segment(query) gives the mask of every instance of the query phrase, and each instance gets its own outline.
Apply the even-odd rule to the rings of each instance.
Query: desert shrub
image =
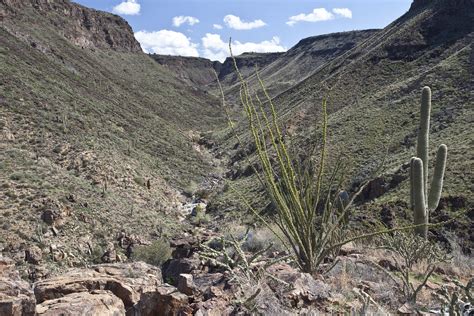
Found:
[[[247,253],[245,250],[246,245],[251,235],[250,228],[247,228],[245,233],[240,236],[235,236],[231,233],[223,237],[211,239],[211,240],[201,245],[201,250],[199,251],[199,255],[202,259],[207,260],[215,266],[228,271],[233,274],[239,271],[244,274],[250,279],[259,280],[262,273],[266,273],[265,269],[262,270],[261,262],[267,268],[277,262],[284,261],[290,257],[286,256],[279,256],[279,257],[269,261],[264,255],[267,251],[271,249],[273,245],[271,242],[264,247],[253,253]]]
[[[191,223],[194,225],[198,226],[209,223],[210,221],[211,220],[209,215],[207,214],[205,209],[202,205],[198,204],[193,211],[191,219]]]
[[[195,197],[199,199],[204,199],[204,200],[208,199],[212,191],[209,189],[200,189],[195,192]]]
[[[183,194],[184,194],[189,197],[192,197],[195,193],[198,188],[198,184],[194,181],[191,180],[188,185],[183,188]]]
[[[133,254],[133,259],[137,261],[143,261],[151,265],[160,266],[171,257],[171,249],[168,242],[161,240],[155,240],[149,245],[142,245],[135,248]]]
[[[269,244],[272,246],[268,249],[271,251],[277,251],[281,252],[285,250],[284,247],[279,239],[275,237],[271,230],[266,227],[259,227],[249,231],[248,237],[242,246],[243,250],[255,253],[268,248]],[[274,225],[272,225],[274,230],[278,228]]]
[[[251,92],[234,59],[234,67],[241,82],[240,95],[246,115],[250,132],[261,172],[256,169],[247,155],[247,163],[253,168],[254,172],[275,208],[275,222],[278,227],[277,231],[254,209],[240,191],[234,190],[242,199],[255,216],[265,224],[293,256],[300,269],[305,272],[315,272],[328,257],[336,258],[342,245],[365,236],[352,236],[347,226],[349,209],[356,196],[361,192],[365,184],[351,197],[341,189],[347,165],[342,159],[338,159],[329,167],[327,159],[327,135],[328,121],[327,106],[328,96],[323,98],[321,110],[322,119],[320,152],[304,161],[291,156],[279,124],[279,119],[272,100],[268,94],[258,72],[256,74],[261,90],[260,94]],[[241,138],[236,131],[225,103],[224,93],[221,89],[224,108],[229,120],[229,124],[242,148],[244,148]]]
[[[146,182],[146,181],[143,177],[137,176],[135,177],[133,178],[135,179],[133,179],[136,184],[140,186],[145,186]]]
[[[392,234],[387,234],[380,237],[379,248],[387,250],[390,254],[396,267],[395,272],[389,272],[385,270],[392,278],[402,292],[407,302],[416,304],[418,294],[426,284],[428,280],[440,263],[446,262],[451,259],[445,251],[436,244],[417,235],[410,232],[395,232]]]
[[[90,256],[91,260],[94,264],[99,264],[103,263],[102,261],[102,257],[105,251],[106,247],[106,245],[103,240],[102,241],[97,243],[91,250]]]

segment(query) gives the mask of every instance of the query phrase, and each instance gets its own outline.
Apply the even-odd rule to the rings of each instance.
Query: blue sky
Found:
[[[127,20],[133,28],[136,37],[146,52],[174,55],[199,56],[222,61],[227,55],[227,41],[232,37],[234,50],[236,54],[248,51],[266,52],[271,51],[283,51],[289,49],[301,39],[311,36],[335,32],[375,28],[382,28],[406,12],[409,8],[411,0],[99,0],[74,0],[76,2],[89,7],[118,14]]]

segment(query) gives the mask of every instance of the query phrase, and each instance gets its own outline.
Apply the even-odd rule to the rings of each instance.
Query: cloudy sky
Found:
[[[228,40],[232,37],[234,53],[239,54],[246,51],[261,52],[271,52],[287,50],[303,38],[326,33],[374,28],[382,28],[407,11],[412,0],[99,0],[74,0],[76,2],[86,6],[120,15],[130,23],[144,51],[151,53],[190,56],[199,56],[215,60],[223,60],[228,54]]]

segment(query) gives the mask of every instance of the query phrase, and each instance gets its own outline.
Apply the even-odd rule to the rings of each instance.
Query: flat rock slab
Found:
[[[60,298],[46,301],[41,304],[37,305],[36,310],[38,316],[55,316],[59,315],[68,316],[78,315],[91,316],[97,315],[106,316],[126,316],[125,307],[122,300],[109,291],[97,290],[99,291],[72,293]]]

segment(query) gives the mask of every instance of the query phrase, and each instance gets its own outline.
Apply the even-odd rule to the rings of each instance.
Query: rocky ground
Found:
[[[66,269],[65,272],[51,273],[47,276],[31,275],[29,281],[22,279],[14,260],[0,256],[0,315],[78,315],[249,315],[254,314],[277,315],[312,315],[329,313],[384,314],[395,312],[408,315],[414,313],[414,306],[405,304],[401,290],[391,274],[399,269],[394,259],[385,252],[367,244],[351,244],[344,247],[336,261],[324,263],[323,269],[333,266],[327,273],[309,274],[299,272],[292,263],[278,247],[265,244],[271,237],[260,229],[252,229],[245,239],[244,227],[229,227],[225,229],[210,229],[198,225],[169,241],[172,251],[171,258],[159,267],[140,262],[121,259],[114,247],[119,247],[120,241],[101,257],[106,263]],[[463,283],[474,277],[472,261],[460,254],[456,255],[450,263],[439,265],[419,296],[418,304],[432,314],[439,314],[440,302],[435,294],[442,288],[455,289],[457,280]],[[31,272],[40,271],[48,257],[55,257],[55,252],[44,253],[39,249],[30,249],[24,252],[26,262]],[[222,255],[222,236],[226,230],[228,260]],[[239,248],[232,247],[231,237],[235,235]],[[414,277],[414,285],[422,282]],[[238,255],[241,250],[245,261]]]

